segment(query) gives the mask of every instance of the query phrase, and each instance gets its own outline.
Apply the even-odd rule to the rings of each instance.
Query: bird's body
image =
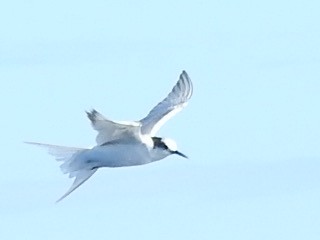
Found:
[[[89,157],[91,156],[97,160],[98,167],[120,167],[133,166],[145,164],[149,163],[153,160],[150,155],[150,149],[145,144],[141,143],[128,143],[126,144],[117,144],[116,146],[107,144],[108,145],[94,147]]]
[[[86,113],[93,127],[98,133],[96,140],[97,145],[91,149],[73,148],[62,146],[30,142],[29,143],[47,148],[50,154],[55,156],[57,160],[63,162],[60,167],[63,173],[68,173],[70,177],[75,177],[74,183],[71,187],[58,201],[63,199],[88,179],[101,167],[110,167],[108,168],[135,166],[149,163],[160,160],[172,154],[177,154],[183,157],[187,157],[178,151],[175,142],[172,140],[154,136],[163,123],[179,111],[186,105],[192,94],[192,83],[186,72],[183,70],[179,80],[167,97],[152,109],[147,116],[139,121],[131,122],[117,122],[109,120],[95,110]]]
[[[140,165],[149,163],[154,160],[150,155],[150,148],[146,145],[142,143],[113,143],[107,144],[100,146],[96,146],[91,149],[84,149],[78,156],[71,164],[77,164],[78,166],[82,166],[81,169],[85,168],[90,170],[102,167],[123,167]],[[75,170],[78,170],[78,168],[72,167],[75,165],[68,165]]]

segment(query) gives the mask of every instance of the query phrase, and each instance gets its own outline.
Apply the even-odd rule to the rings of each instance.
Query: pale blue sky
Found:
[[[0,53],[1,139],[2,153],[0,183],[0,239],[217,239],[221,240],[250,239],[319,239],[320,233],[320,89],[320,3],[315,1],[195,1],[6,1],[0,4]],[[139,120],[169,92],[183,69],[189,73],[194,85],[194,94],[188,107],[164,126],[159,134],[176,140],[181,151],[189,156],[190,160],[172,156],[151,165],[119,169],[103,169],[80,188],[59,204],[54,203],[70,186],[71,180],[61,174],[57,163],[41,149],[22,144],[25,140],[80,147],[93,145],[95,136],[84,111],[93,107],[113,120]]]

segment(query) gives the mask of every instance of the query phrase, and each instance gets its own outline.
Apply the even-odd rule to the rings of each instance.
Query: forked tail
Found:
[[[60,167],[62,172],[69,175],[70,178],[75,177],[73,184],[65,194],[56,201],[58,202],[66,197],[75,190],[93,175],[97,170],[97,168],[93,169],[86,169],[86,167],[81,160],[81,154],[89,149],[60,146],[33,142],[25,142],[25,143],[34,145],[42,147],[46,149],[50,155],[52,155],[59,161],[63,162]]]

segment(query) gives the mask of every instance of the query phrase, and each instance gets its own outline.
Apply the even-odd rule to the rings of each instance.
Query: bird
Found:
[[[73,183],[66,193],[61,196],[57,201],[58,202],[62,200],[70,194],[86,181],[100,168],[106,167],[111,168],[135,166],[151,163],[166,158],[167,156],[175,154],[188,159],[186,155],[177,150],[177,145],[175,141],[169,138],[156,136],[156,134],[163,124],[186,106],[193,93],[193,87],[192,82],[186,71],[182,71],[177,82],[172,89],[170,93],[149,112],[147,116],[138,121],[114,121],[110,120],[94,109],[86,112],[87,116],[90,121],[92,126],[98,133],[96,137],[96,146],[89,148],[82,148],[70,147],[34,142],[25,142],[25,143],[39,146],[47,149],[48,153],[54,156],[56,160],[61,162],[60,168],[63,174],[69,174],[69,178],[74,178]]]

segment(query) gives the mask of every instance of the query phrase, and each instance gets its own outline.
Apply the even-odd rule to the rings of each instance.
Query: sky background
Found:
[[[205,239],[233,240],[238,239],[319,239],[320,233],[320,31],[319,1],[110,1],[13,1],[0,2],[0,83],[1,135],[0,140],[2,156],[0,162],[0,239]],[[57,162],[42,149],[23,144],[24,140],[80,147],[93,146],[96,134],[91,128],[84,111],[94,108],[113,120],[137,120],[145,116],[149,110],[169,93],[184,68],[189,74],[194,84],[194,94],[187,108],[172,119],[161,130],[158,135],[176,139],[180,151],[188,155],[189,160],[173,156],[146,166],[116,169],[101,169],[87,182],[59,204],[54,203],[71,185],[71,180],[61,174]]]

